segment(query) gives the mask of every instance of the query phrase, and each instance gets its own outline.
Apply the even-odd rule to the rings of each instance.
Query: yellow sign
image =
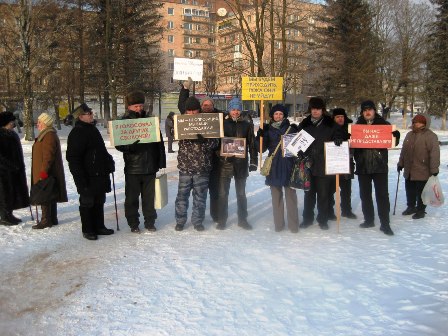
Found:
[[[283,100],[283,77],[242,77],[242,100]]]
[[[59,117],[61,118],[65,118],[67,115],[69,111],[68,103],[66,101],[62,101],[60,102],[59,103]]]

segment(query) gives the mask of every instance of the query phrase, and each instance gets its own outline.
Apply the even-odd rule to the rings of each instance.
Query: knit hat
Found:
[[[7,112],[1,112],[0,115],[0,127],[6,126],[6,125],[12,121],[15,121],[16,119],[12,112],[5,111]]]
[[[370,100],[366,100],[361,103],[361,112],[362,112],[367,109],[374,109],[376,112],[376,107],[374,102]]]
[[[85,103],[83,103],[77,107],[72,113],[74,118],[77,119],[78,119],[80,115],[86,112],[90,112],[93,110]]]
[[[214,100],[208,96],[204,96],[206,97],[201,98],[200,102],[201,106],[205,101],[210,101],[214,106]]]
[[[325,113],[326,107],[326,105],[323,99],[319,97],[311,97],[309,101],[309,104],[308,109],[310,113],[311,109],[322,109]]]
[[[48,114],[44,112],[45,113],[41,113],[38,118],[38,121],[40,121],[47,126],[52,126],[55,120],[54,116]]]
[[[413,123],[421,123],[426,125],[427,121],[425,116],[420,114],[417,114],[412,120]]]
[[[176,114],[175,113],[171,111],[170,113],[169,111],[168,117],[172,117]]]
[[[192,96],[191,96],[186,100],[185,105],[185,111],[189,111],[200,110],[200,103],[199,101],[196,97]]]
[[[281,104],[275,104],[271,109],[269,114],[271,118],[272,118],[275,112],[282,112],[284,116],[284,118],[287,118],[288,116],[288,112],[287,107]]]
[[[228,104],[228,111],[231,111],[235,109],[241,111],[242,111],[243,107],[242,106],[242,102],[240,98],[234,97],[236,98],[231,99],[229,103]]]
[[[144,92],[140,91],[134,91],[127,94],[126,99],[126,101],[128,106],[138,104],[144,104],[145,102],[145,96]]]

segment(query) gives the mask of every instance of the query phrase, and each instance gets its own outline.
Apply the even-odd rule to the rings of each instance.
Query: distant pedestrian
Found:
[[[431,175],[436,177],[439,173],[440,159],[440,147],[437,135],[429,129],[429,123],[424,115],[418,114],[412,119],[412,131],[408,132],[404,140],[397,167],[398,172],[404,169],[403,175],[405,179],[405,185],[407,204],[407,209],[401,214],[406,215],[413,215],[412,219],[420,219],[425,217],[426,205],[423,203],[421,195],[425,185]]]
[[[168,142],[168,153],[174,153],[174,151],[172,147],[174,139],[174,117],[175,113],[174,112],[170,112],[167,117],[165,121],[165,132]]]
[[[13,215],[13,210],[24,208],[29,206],[29,195],[25,171],[25,166],[22,148],[19,136],[14,130],[16,119],[12,112],[1,112],[0,115],[0,224],[9,226],[18,224],[23,221]]]
[[[54,122],[54,116],[46,113],[41,113],[38,118],[37,128],[39,133],[32,148],[32,168],[31,183],[36,184],[39,180],[43,180],[52,177],[56,180],[57,198],[41,205],[42,213],[40,222],[32,227],[34,229],[43,229],[58,224],[57,211],[57,203],[68,201],[67,196],[64,168],[62,158],[61,147],[58,135],[56,130],[53,126]]]

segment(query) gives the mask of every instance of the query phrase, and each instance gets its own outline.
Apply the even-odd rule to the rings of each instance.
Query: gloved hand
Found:
[[[437,173],[436,173],[431,174],[435,177],[439,174]]]
[[[343,141],[342,139],[334,139],[334,144],[337,146],[341,146],[341,145]]]
[[[400,136],[400,132],[397,130],[393,131],[392,133],[395,138],[399,138]]]
[[[257,132],[257,137],[263,137],[264,135],[264,130],[261,128],[259,128]]]
[[[397,172],[400,173],[403,169],[403,167],[399,165],[397,165]]]
[[[206,139],[204,138],[202,134],[197,134],[197,138],[198,140],[201,144],[205,143]]]
[[[183,82],[183,87],[188,90],[189,90],[193,82],[191,77],[188,77],[188,80]]]
[[[297,153],[298,158],[299,156],[303,156],[304,154],[305,153],[301,150],[300,149]]]
[[[258,168],[256,164],[250,164],[249,168],[249,172],[257,171],[257,167]]]
[[[115,172],[115,164],[114,160],[111,159],[109,162],[108,166],[109,170],[109,173],[111,173]]]
[[[40,172],[39,176],[41,180],[44,180],[48,178],[48,174],[44,171]]]
[[[137,146],[140,141],[141,140],[136,140],[135,142],[130,145],[129,146],[129,151],[132,152],[136,152],[137,150]]]

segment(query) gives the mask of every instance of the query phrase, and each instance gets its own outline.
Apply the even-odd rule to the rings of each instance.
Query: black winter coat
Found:
[[[246,138],[246,158],[224,157],[220,157],[220,162],[219,166],[220,170],[220,176],[230,177],[235,175],[235,178],[243,178],[248,177],[248,164],[249,160],[248,157],[250,153],[250,163],[257,165],[258,153],[255,143],[255,138],[253,125],[249,122],[240,118],[236,121],[229,117],[230,118],[225,119],[223,123],[225,137],[229,137]]]
[[[113,157],[107,151],[103,138],[95,125],[78,120],[68,136],[66,158],[69,164],[69,168],[72,175],[79,194],[96,195],[105,193],[111,191],[111,184],[109,174],[115,171]]]
[[[156,174],[160,168],[166,168],[166,157],[164,144],[162,135],[160,132],[161,141],[152,143],[139,143],[135,145],[126,145],[116,146],[117,151],[123,152],[124,163],[125,161],[124,173],[132,175],[143,174]],[[139,115],[133,111],[128,110],[122,119],[131,119],[146,118],[146,112],[144,111]]]
[[[388,149],[384,148],[355,148],[354,153],[354,157],[356,165],[356,169],[355,174],[365,174],[384,173],[388,173]],[[372,125],[390,125],[390,123],[383,118],[378,114],[375,114]],[[362,115],[357,120],[356,124],[365,124],[366,126],[367,122]],[[396,140],[396,146],[399,142],[399,136]]]
[[[311,116],[306,117],[299,125],[299,129],[303,129],[315,139],[305,153],[305,154],[310,156],[312,160],[311,172],[313,176],[325,176],[325,153],[324,143],[333,141],[336,139],[344,140],[344,133],[342,128],[334,122],[334,120],[329,116],[324,114],[321,120],[315,124],[312,123]]]
[[[29,206],[29,195],[26,177],[24,160],[22,148],[19,137],[15,131],[0,127],[0,183],[2,183],[7,210],[12,210],[24,208]]]
[[[186,101],[189,97],[190,92],[188,89],[182,88],[181,89],[179,94],[178,103],[178,109],[182,115],[183,114],[185,113],[185,105]],[[221,113],[223,112],[217,109],[215,107],[213,113]],[[201,111],[200,111],[201,113],[203,112]]]

